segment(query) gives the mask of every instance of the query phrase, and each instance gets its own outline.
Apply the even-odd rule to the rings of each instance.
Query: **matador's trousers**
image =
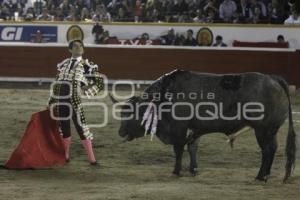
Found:
[[[66,84],[61,84],[60,87],[59,93],[59,97],[64,97],[71,96],[67,98],[58,98],[58,101],[56,105],[56,117],[59,117],[59,121],[58,119],[59,124],[63,137],[63,138],[67,138],[71,136],[71,133],[70,122],[72,118],[75,127],[79,135],[81,140],[85,140],[86,138],[83,133],[84,133],[83,127],[81,121],[80,121],[83,116],[83,112],[82,108],[80,107],[81,112],[82,113],[78,114],[79,112],[78,105],[74,105],[74,97],[71,95],[76,95],[72,93],[70,96],[70,92],[71,90],[70,85]],[[73,92],[75,91],[74,89]],[[81,97],[76,97],[79,98]]]

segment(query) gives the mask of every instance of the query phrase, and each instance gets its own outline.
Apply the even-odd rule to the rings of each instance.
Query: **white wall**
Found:
[[[104,29],[110,31],[111,36],[116,36],[120,39],[132,39],[140,35],[145,32],[149,33],[151,39],[154,39],[166,33],[169,28],[174,28],[176,32],[183,34],[185,33],[187,29],[193,29],[195,37],[200,28],[205,27],[210,28],[213,33],[214,37],[217,35],[222,35],[224,42],[231,46],[233,40],[256,42],[276,41],[277,35],[282,34],[289,43],[291,48],[295,48],[300,49],[300,26],[269,25],[222,25],[214,24],[210,25],[202,24],[188,24],[184,25],[180,24],[137,24],[131,23],[126,25],[118,23],[114,24],[103,24]],[[61,24],[50,23],[46,24],[36,23],[15,23],[11,24],[5,23],[1,23],[1,25],[8,25],[6,26],[15,25],[58,25],[58,43],[67,43],[66,35],[68,28],[75,24],[67,23],[66,24],[60,23]],[[76,25],[80,26],[84,33],[84,42],[88,44],[94,43],[94,37],[91,33],[93,25],[92,23],[81,23]]]
[[[258,26],[250,26],[246,27],[242,26],[186,26],[173,25],[175,26],[167,25],[103,25],[104,29],[110,31],[111,36],[116,36],[120,39],[131,39],[136,37],[140,35],[145,32],[149,33],[152,40],[166,33],[169,28],[174,28],[175,31],[179,33],[184,34],[187,29],[193,29],[195,38],[199,28],[206,27],[210,28],[213,33],[214,37],[217,35],[222,35],[224,42],[231,46],[233,40],[247,41],[252,42],[257,42],[276,41],[278,35],[282,34],[289,43],[291,48],[295,48],[300,49],[300,26],[297,27],[293,26],[272,26],[268,27]],[[82,28],[85,36],[85,43],[93,43],[95,38],[91,35],[91,31],[93,26],[92,24],[86,25],[78,25]],[[64,43],[66,42],[66,35],[67,29],[72,25],[59,25],[59,37],[58,41]]]

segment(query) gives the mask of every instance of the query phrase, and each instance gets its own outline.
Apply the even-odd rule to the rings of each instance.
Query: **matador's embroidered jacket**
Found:
[[[85,133],[89,131],[86,124],[84,113],[81,103],[81,98],[79,92],[84,93],[87,97],[95,96],[104,88],[103,79],[100,75],[98,71],[98,66],[87,60],[88,59],[76,58],[70,58],[66,59],[57,65],[58,74],[56,76],[56,82],[53,87],[52,95],[50,97],[49,101],[49,105],[54,103],[58,103],[60,100],[61,88],[67,85],[63,82],[67,82],[71,84],[70,95],[70,102],[74,111],[76,112],[77,116],[80,116],[80,122]]]

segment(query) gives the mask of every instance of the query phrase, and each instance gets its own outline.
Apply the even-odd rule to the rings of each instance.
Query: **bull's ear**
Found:
[[[120,102],[116,100],[111,94],[110,92],[109,95],[109,96],[111,100],[113,103],[113,104],[118,103]]]

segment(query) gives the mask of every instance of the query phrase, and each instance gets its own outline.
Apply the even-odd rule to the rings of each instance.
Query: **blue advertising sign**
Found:
[[[15,42],[28,42],[32,41],[36,34],[38,30],[42,33],[43,37],[43,41],[48,42],[57,42],[57,26],[27,26],[25,25],[21,26],[0,25],[0,41]]]

